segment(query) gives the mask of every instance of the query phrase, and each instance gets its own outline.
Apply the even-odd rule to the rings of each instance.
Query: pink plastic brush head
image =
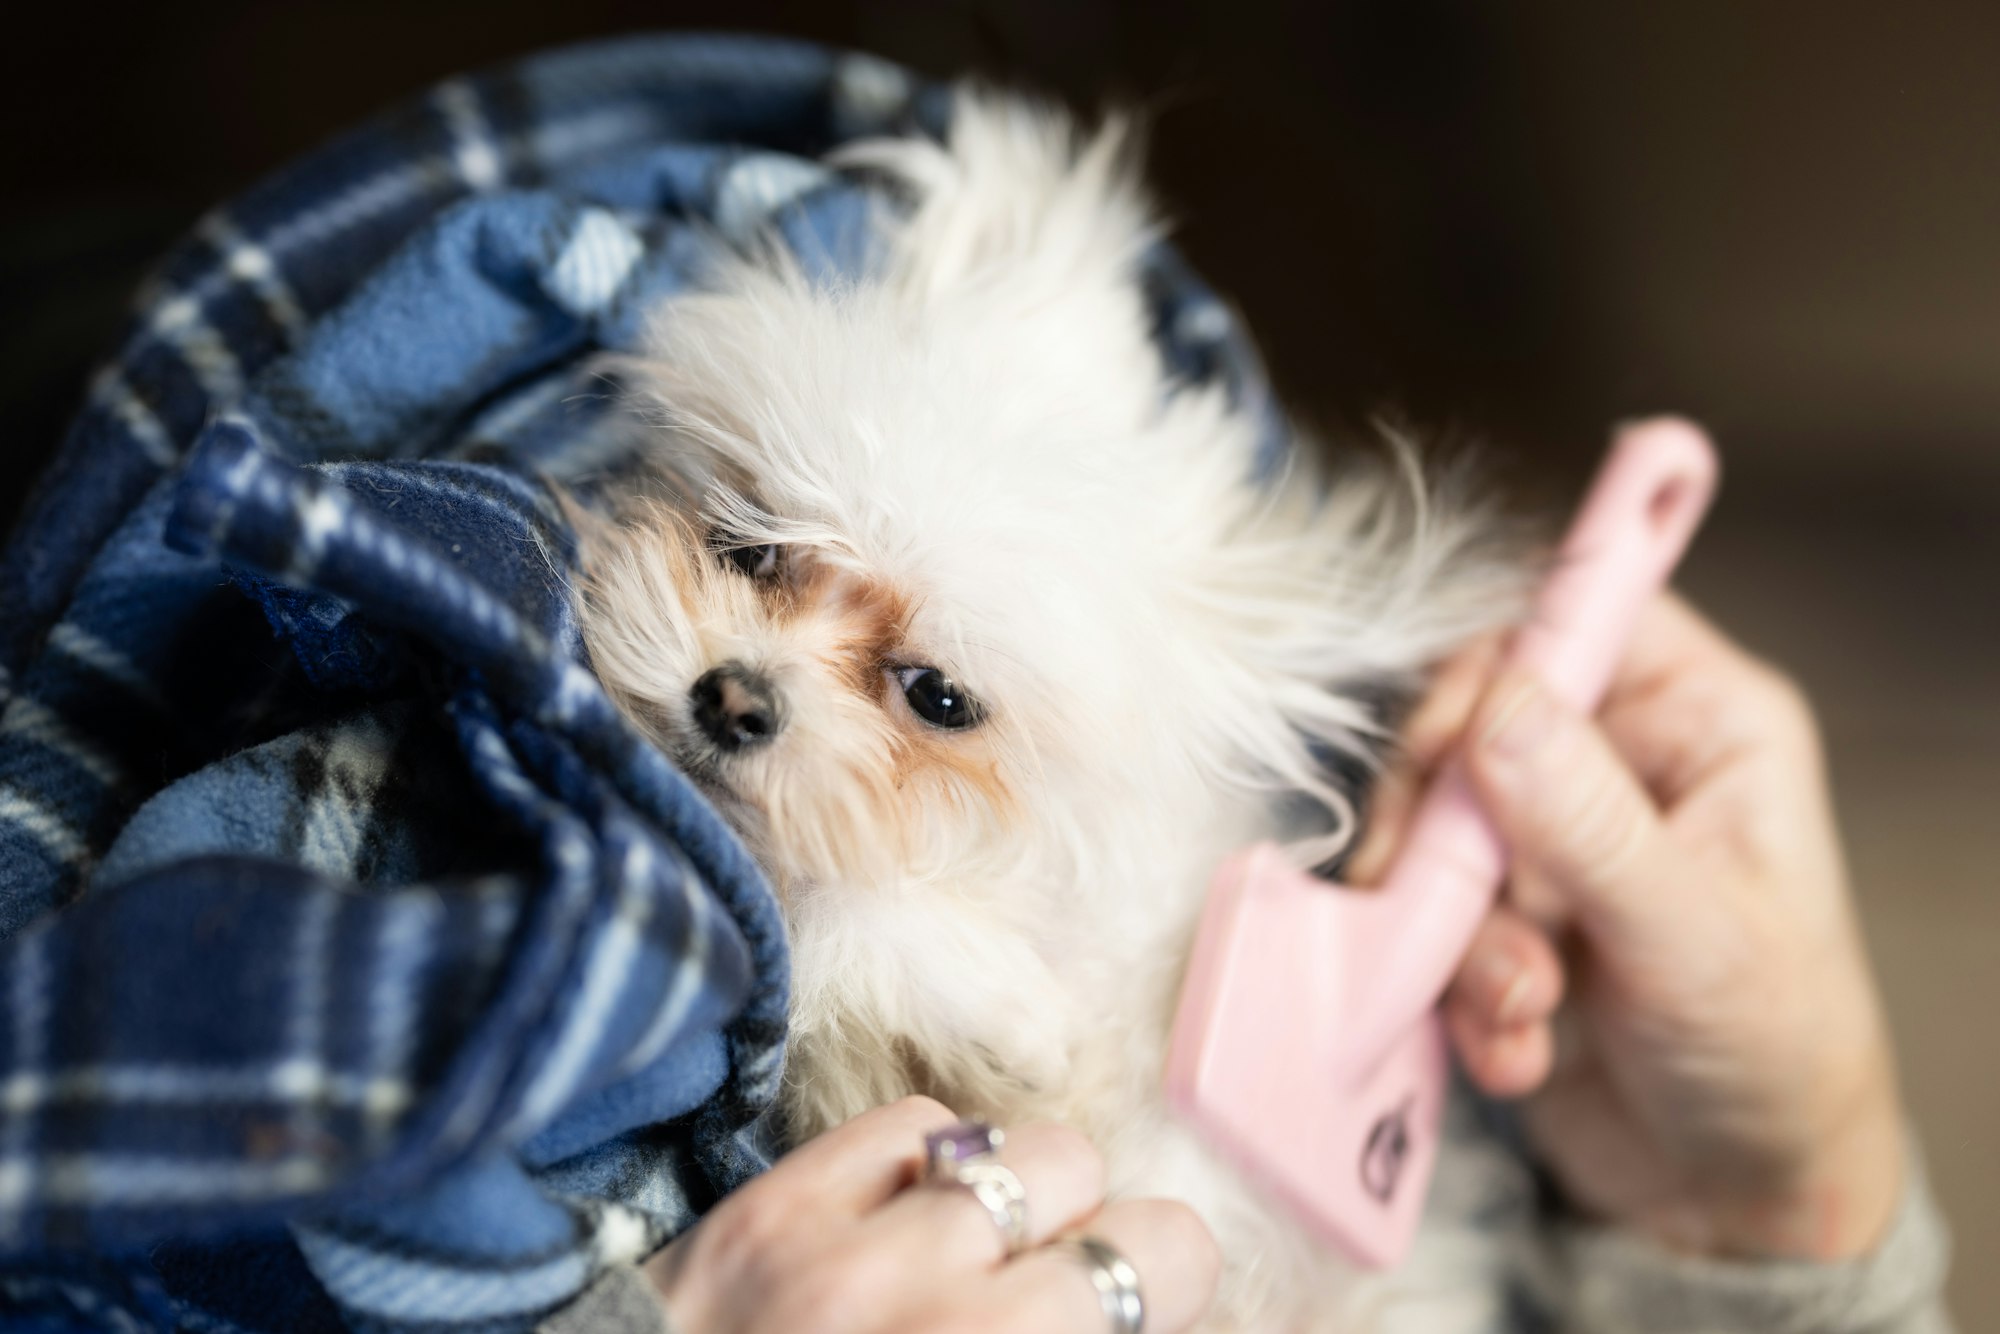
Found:
[[[1449,1070],[1440,1028],[1426,1023],[1367,1071],[1358,1072],[1329,1057],[1341,1050],[1355,1000],[1369,984],[1372,963],[1363,934],[1396,926],[1385,916],[1376,925],[1339,920],[1353,905],[1323,882],[1292,867],[1279,847],[1262,843],[1232,857],[1214,879],[1170,1057],[1167,1089],[1173,1105],[1216,1147],[1317,1232],[1365,1265],[1385,1265],[1402,1253],[1420,1218],[1424,1188],[1438,1147],[1435,1133]],[[1348,937],[1357,948],[1326,949],[1327,940]]]
[[[1378,890],[1353,892],[1302,873],[1274,845],[1253,846],[1229,860],[1216,876],[1186,975],[1165,1082],[1170,1101],[1211,1143],[1325,1238],[1365,1265],[1390,1265],[1405,1252],[1418,1224],[1436,1152],[1449,1073],[1446,1044],[1434,1009],[1505,875],[1505,851],[1456,764],[1447,764],[1411,819],[1401,854]],[[1706,509],[1717,475],[1713,451],[1696,427],[1663,419],[1626,428],[1615,442],[1509,655],[1573,708],[1594,711],[1640,610],[1664,583]]]

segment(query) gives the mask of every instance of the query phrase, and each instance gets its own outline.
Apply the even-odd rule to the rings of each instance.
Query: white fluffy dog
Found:
[[[916,138],[869,142],[840,158],[900,181],[912,207],[882,212],[881,265],[863,281],[811,280],[771,251],[726,261],[701,293],[670,301],[637,376],[653,425],[650,478],[590,540],[585,632],[597,670],[621,702],[704,787],[768,868],[789,920],[795,975],[786,1113],[802,1138],[911,1091],[1001,1123],[1054,1118],[1084,1130],[1107,1156],[1114,1192],[1181,1196],[1206,1215],[1229,1261],[1218,1328],[1337,1321],[1338,1270],[1168,1116],[1159,1084],[1177,986],[1210,875],[1227,853],[1256,838],[1288,837],[1316,861],[1350,838],[1355,813],[1324,765],[1330,752],[1367,759],[1381,728],[1365,701],[1414,686],[1427,665],[1516,606],[1517,567],[1493,556],[1488,518],[1423,480],[1402,455],[1322,472],[1304,449],[1279,478],[1254,476],[1257,424],[1217,389],[1175,386],[1151,337],[1135,267],[1159,226],[1134,180],[1118,127],[1084,137],[1060,114],[997,96],[961,93],[947,145]]]

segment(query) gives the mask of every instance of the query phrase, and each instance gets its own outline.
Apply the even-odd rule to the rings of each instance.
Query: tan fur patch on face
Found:
[[[910,603],[890,586],[806,553],[795,557],[772,603],[773,623],[782,629],[801,630],[813,637],[815,656],[852,690],[872,698],[880,695],[883,671],[907,633]]]
[[[887,583],[808,557],[802,559],[775,613],[779,620],[794,623],[812,619],[818,657],[847,689],[890,715],[891,790],[903,801],[921,791],[959,807],[980,806],[997,819],[1013,811],[1014,801],[1001,777],[1001,767],[977,730],[943,732],[914,717],[897,697],[890,667],[909,658],[905,643],[912,603],[910,598]]]
[[[788,571],[785,591],[770,604],[774,621],[805,642],[828,677],[880,722],[869,734],[879,753],[847,756],[854,792],[870,809],[874,833],[904,861],[937,851],[940,840],[984,842],[1012,824],[1021,807],[1008,785],[990,733],[981,728],[944,732],[912,714],[890,673],[896,665],[916,665],[922,654],[907,642],[914,600],[895,586],[810,552],[799,552]]]
[[[1007,781],[999,739],[990,722],[958,732],[935,728],[911,712],[892,673],[897,666],[933,665],[910,639],[915,598],[835,552],[788,547],[774,576],[754,580],[731,566],[703,521],[656,500],[639,504],[592,536],[613,569],[646,571],[614,591],[592,579],[586,595],[601,668],[619,704],[672,748],[685,747],[680,760],[739,805],[726,804],[780,882],[854,883],[993,853],[1023,810]],[[766,746],[741,757],[712,754],[685,718],[685,698],[694,678],[734,657],[777,681],[793,711],[792,722]],[[610,652],[617,646],[645,640],[646,624],[673,625],[682,653],[672,661]]]
[[[930,729],[919,721],[913,725],[924,731],[910,731],[898,737],[894,750],[895,789],[901,793],[913,788],[935,793],[937,797],[963,808],[981,808],[1004,823],[1017,813],[1014,796],[1002,777],[1000,764],[983,744],[960,744],[974,741],[973,734],[947,734]]]

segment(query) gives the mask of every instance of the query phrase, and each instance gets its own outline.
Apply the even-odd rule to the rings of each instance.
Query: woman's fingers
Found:
[[[1496,662],[1501,640],[1489,635],[1461,651],[1441,667],[1426,694],[1401,731],[1394,765],[1380,776],[1370,797],[1364,834],[1348,862],[1344,879],[1355,885],[1373,885],[1381,880],[1400,845],[1415,804],[1439,762],[1458,738],[1477,703]]]
[[[1406,766],[1382,772],[1369,796],[1363,835],[1347,862],[1341,877],[1346,883],[1356,886],[1375,886],[1383,880],[1399,846],[1414,808],[1416,792],[1424,777]]]
[[[1613,965],[1646,969],[1649,958],[1690,949],[1699,932],[1700,905],[1689,892],[1692,877],[1683,854],[1664,828],[1658,807],[1593,722],[1563,705],[1527,674],[1504,672],[1480,706],[1468,755],[1468,773],[1484,809],[1508,844],[1515,869],[1545,878]]]
[[[1608,739],[1662,807],[1671,808],[1731,760],[1778,746],[1788,755],[1817,750],[1815,729],[1802,695],[1782,675],[1729,640],[1696,611],[1670,593],[1648,605],[1635,630],[1632,643],[1599,711],[1600,725]]]
[[[1603,700],[1605,707],[1619,707],[1631,698],[1652,695],[1665,683],[1687,676],[1691,669],[1706,670],[1719,663],[1748,663],[1750,658],[1689,604],[1669,590],[1653,598],[1640,613]]]
[[[1535,1091],[1548,1077],[1554,1056],[1550,1023],[1564,995],[1564,971],[1552,942],[1539,928],[1505,903],[1494,909],[1477,933],[1445,1000],[1446,1027],[1462,1064],[1476,1085],[1490,1096],[1512,1098]]]
[[[1176,1201],[1141,1199],[1109,1204],[1079,1230],[1113,1247],[1137,1273],[1148,1334],[1170,1334],[1187,1328],[1205,1312],[1214,1294],[1221,1261],[1212,1235],[1191,1209]],[[1008,1316],[980,1327],[1012,1334],[1102,1334],[1109,1326],[1086,1259],[1068,1246],[1058,1245],[1026,1253],[1006,1266],[995,1278],[992,1303]]]
[[[970,1268],[998,1265],[1006,1256],[1006,1238],[997,1220],[968,1188],[943,1184],[920,1184],[891,1199],[862,1223],[867,1244],[924,1256],[944,1282]],[[1085,1136],[1073,1129],[1050,1123],[1036,1123],[1009,1129],[998,1159],[1019,1178],[1026,1201],[1027,1245],[1037,1246],[1096,1210],[1106,1188],[1103,1161]]]
[[[1482,637],[1449,658],[1438,670],[1427,692],[1402,729],[1401,751],[1415,769],[1423,772],[1433,768],[1458,740],[1496,668],[1505,639],[1498,634]]]
[[[1542,930],[1505,903],[1496,906],[1479,928],[1452,983],[1448,999],[1487,1029],[1500,1030],[1547,1019],[1559,1005],[1564,992],[1564,973],[1557,949]]]
[[[1065,1126],[1034,1124],[1011,1129],[998,1157],[1019,1179],[1028,1205],[1026,1251],[1007,1262],[1004,1232],[984,1203],[963,1187],[918,1182],[925,1133],[953,1123],[952,1112],[930,1099],[914,1098],[866,1113],[814,1140],[726,1199],[699,1225],[646,1264],[669,1312],[691,1329],[791,1329],[832,1317],[830,1328],[898,1332],[965,1328],[1021,1334],[1099,1334],[1108,1324],[1086,1263],[1071,1250],[1047,1248],[1054,1236],[1082,1225],[1125,1257],[1140,1274],[1149,1332],[1166,1334],[1185,1329],[1205,1310],[1213,1294],[1220,1263],[1212,1237],[1189,1208],[1173,1201],[1128,1201],[1099,1209],[1106,1183],[1102,1160],[1086,1138]]]
[[[956,1121],[950,1110],[930,1098],[912,1097],[865,1112],[780,1159],[770,1170],[726,1197],[693,1228],[647,1261],[644,1267],[678,1327],[719,1331],[798,1327],[799,1308],[821,1301],[820,1289],[868,1283],[884,1289],[874,1296],[890,1314],[911,1308],[908,1295],[898,1290],[908,1257],[849,1245],[861,1217],[908,1186],[923,1158],[923,1135]],[[868,1328],[858,1319],[843,1328]]]
[[[1508,1099],[1523,1097],[1539,1090],[1553,1071],[1555,1053],[1552,1025],[1547,1018],[1496,1029],[1485,1024],[1462,1004],[1448,1002],[1444,1010],[1446,1029],[1461,1064],[1473,1083],[1489,1097]]]
[[[785,1189],[823,1209],[835,1210],[850,1216],[872,1212],[919,1177],[924,1162],[924,1137],[959,1120],[949,1108],[929,1097],[911,1096],[866,1112],[813,1139],[784,1158],[782,1179]],[[772,1173],[744,1187],[747,1192],[774,1178]]]

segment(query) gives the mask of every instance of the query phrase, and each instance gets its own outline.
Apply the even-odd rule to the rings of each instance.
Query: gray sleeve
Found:
[[[1569,1281],[1563,1330],[1573,1334],[1798,1334],[1951,1334],[1953,1326],[1942,1299],[1950,1249],[1947,1230],[1929,1191],[1920,1159],[1912,1150],[1910,1180],[1897,1215],[1880,1245],[1871,1254],[1846,1263],[1736,1262],[1678,1256],[1627,1233],[1604,1227],[1575,1224],[1565,1227],[1557,1243]]]
[[[572,1303],[549,1316],[536,1326],[536,1334],[675,1334],[652,1284],[640,1268],[626,1263],[610,1267]]]

